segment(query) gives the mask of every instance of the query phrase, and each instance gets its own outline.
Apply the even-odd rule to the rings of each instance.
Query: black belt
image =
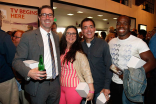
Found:
[[[46,79],[42,81],[48,81],[52,82],[56,79],[57,79],[58,76],[57,75],[55,79]]]
[[[52,82],[56,79],[47,79],[43,81],[48,81]]]

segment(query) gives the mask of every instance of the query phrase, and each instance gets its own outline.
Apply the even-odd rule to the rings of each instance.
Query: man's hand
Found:
[[[35,80],[41,80],[45,79],[47,75],[46,72],[47,71],[39,71],[38,68],[39,67],[32,69],[28,72],[28,77],[30,77]],[[42,79],[39,77],[44,77]]]
[[[120,77],[119,78],[123,80],[123,74],[122,74],[118,76]]]
[[[104,93],[105,96],[107,101],[109,100],[109,98],[110,90],[108,89],[102,89],[100,93]]]

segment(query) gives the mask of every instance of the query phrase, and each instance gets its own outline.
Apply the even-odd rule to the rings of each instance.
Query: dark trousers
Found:
[[[110,94],[111,96],[109,101],[108,104],[122,104],[122,100],[123,88],[123,84],[117,84],[112,81],[110,87],[110,91],[111,93]]]
[[[31,100],[31,104],[59,104],[60,96],[60,90],[59,77],[56,78],[56,79],[52,81],[48,80],[47,80],[40,82],[39,86],[38,87],[36,96],[30,96]]]
[[[145,104],[156,104],[156,77],[149,77],[151,78],[147,78],[147,87],[145,93]]]

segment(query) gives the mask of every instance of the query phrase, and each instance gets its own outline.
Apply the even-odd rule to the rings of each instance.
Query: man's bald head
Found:
[[[131,25],[131,20],[128,16],[124,15],[122,15],[118,17],[117,22],[118,20],[119,19],[123,17],[125,18],[129,21],[129,25]]]

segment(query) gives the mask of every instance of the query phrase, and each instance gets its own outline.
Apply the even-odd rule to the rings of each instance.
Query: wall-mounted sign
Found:
[[[21,30],[25,31],[28,30],[28,26],[33,26],[34,29],[38,28],[38,9],[40,8],[36,7],[29,6],[23,5],[15,4],[0,2],[0,9],[2,13],[3,18],[2,23],[2,30],[7,31]]]

